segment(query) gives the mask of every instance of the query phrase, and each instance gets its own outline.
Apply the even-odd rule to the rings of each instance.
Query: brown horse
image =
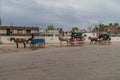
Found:
[[[27,39],[21,38],[15,38],[11,37],[10,40],[11,42],[12,40],[16,43],[17,49],[18,47],[18,43],[23,43],[24,45],[24,49],[26,46],[26,42],[25,44],[26,40]]]

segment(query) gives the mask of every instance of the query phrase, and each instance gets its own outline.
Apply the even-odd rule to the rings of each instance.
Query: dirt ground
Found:
[[[0,54],[5,54],[5,53],[9,54],[10,53],[22,52],[29,51],[27,52],[31,51],[29,52],[36,50],[46,49],[53,48],[51,49],[57,48],[61,48],[60,44],[47,44],[45,48],[34,48],[36,49],[31,48],[29,44],[26,45],[26,48],[23,48],[23,44],[19,44],[19,49],[18,47],[17,49],[15,44],[0,44]],[[112,45],[120,45],[120,43],[112,43]],[[89,43],[86,43],[85,46],[90,46]],[[62,48],[63,47],[67,47],[66,44],[63,44]],[[97,45],[93,45],[91,46],[95,46]],[[99,46],[98,44],[97,46]],[[103,46],[104,46],[104,45],[103,44]]]
[[[45,48],[41,48],[39,49],[33,50],[28,46],[24,49],[21,44],[20,48],[15,48],[15,45],[0,45],[0,80],[120,80],[120,43],[114,43],[111,45],[87,45],[80,47],[60,47],[57,45],[49,45]]]

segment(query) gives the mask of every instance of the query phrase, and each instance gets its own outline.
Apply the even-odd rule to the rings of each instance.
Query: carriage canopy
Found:
[[[81,37],[84,33],[84,36],[86,32],[72,32],[72,36],[80,36],[81,34]]]

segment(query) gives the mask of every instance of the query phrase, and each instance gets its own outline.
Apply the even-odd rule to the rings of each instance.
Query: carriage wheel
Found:
[[[34,43],[30,43],[30,47],[32,48],[36,48],[36,44]]]
[[[39,47],[44,48],[45,47],[45,43],[39,43],[39,45],[38,43]]]

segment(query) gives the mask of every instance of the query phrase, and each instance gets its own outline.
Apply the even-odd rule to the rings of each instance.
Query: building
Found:
[[[1,26],[1,36],[29,36],[33,33],[39,33],[39,28],[37,27],[30,27],[22,26],[24,27],[20,26]]]
[[[59,30],[39,30],[40,35],[47,36],[58,36],[59,34]]]

